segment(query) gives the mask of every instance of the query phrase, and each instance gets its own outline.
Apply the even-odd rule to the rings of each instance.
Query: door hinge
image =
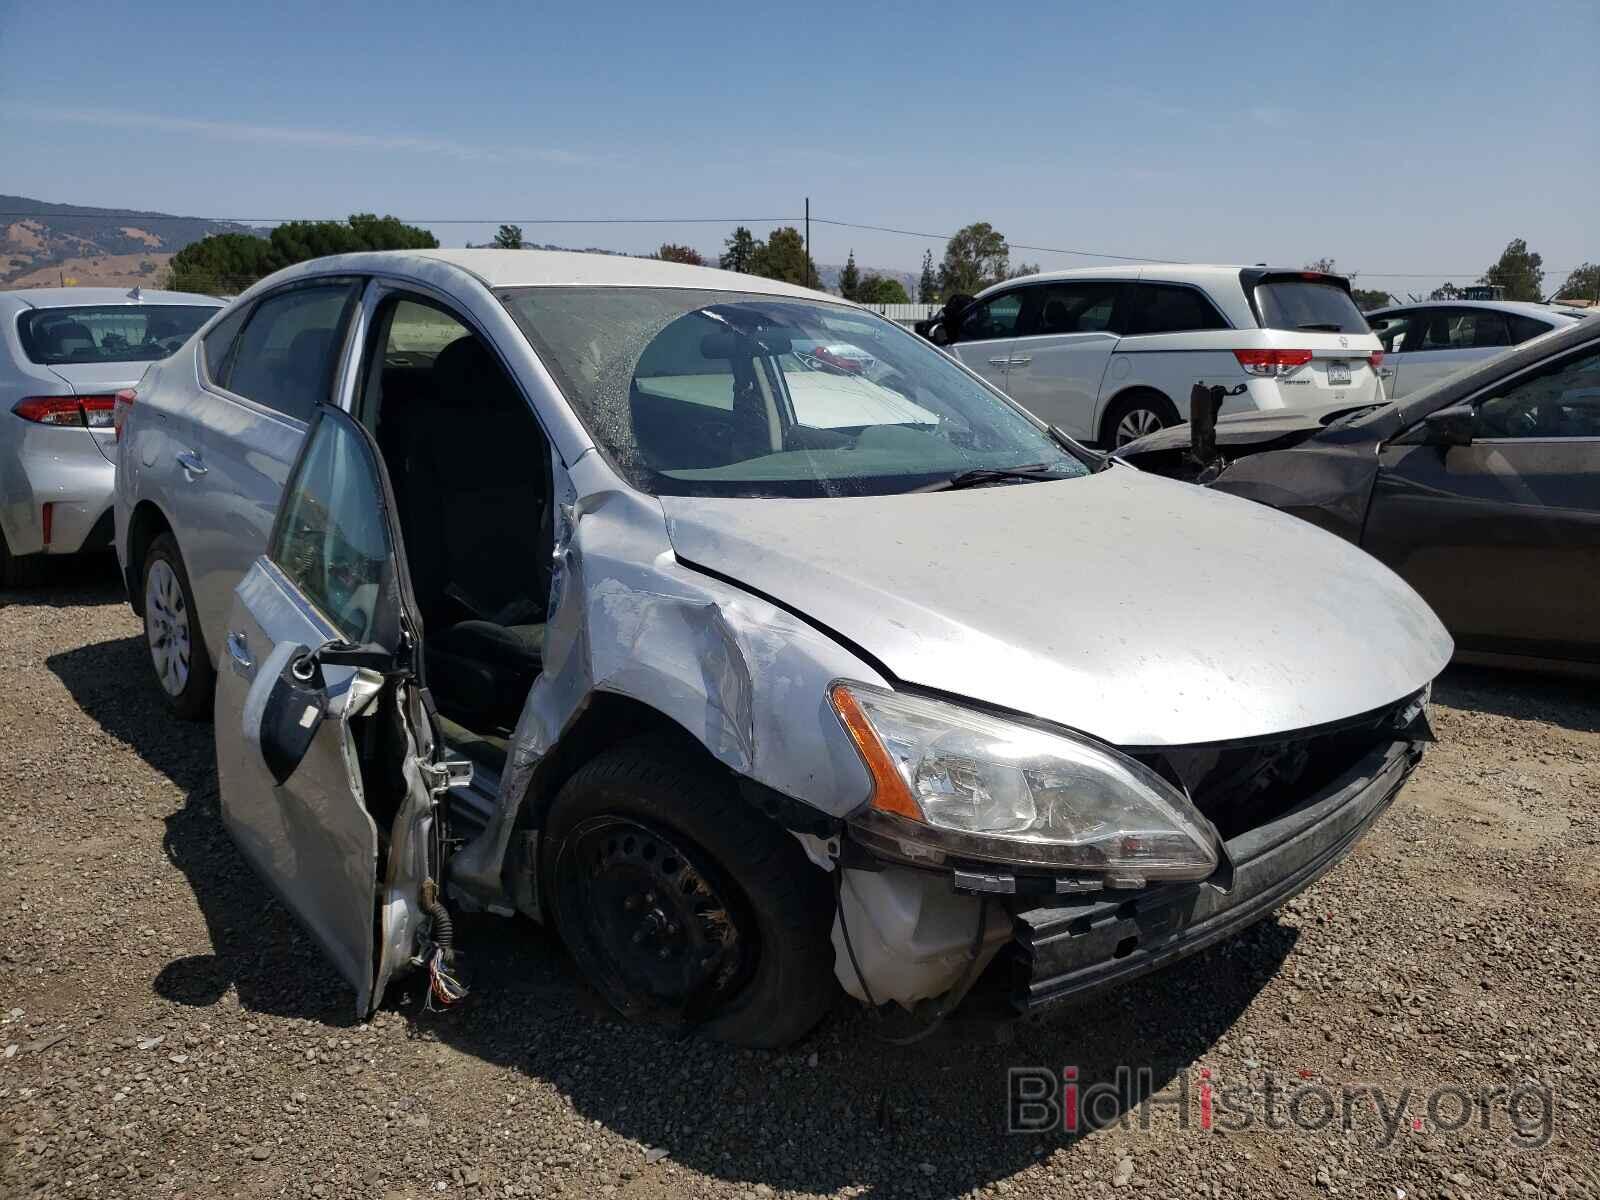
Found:
[[[429,763],[419,763],[418,768],[432,795],[440,795],[453,788],[469,786],[473,778],[473,766],[469,761],[460,760]]]

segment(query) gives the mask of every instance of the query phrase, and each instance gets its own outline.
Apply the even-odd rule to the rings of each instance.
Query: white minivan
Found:
[[[1378,373],[1384,350],[1351,297],[1347,278],[1311,271],[1232,266],[1146,265],[1137,267],[1073,269],[1007,280],[988,288],[965,305],[952,301],[929,336],[1038,416],[1078,439],[1112,448],[1187,418],[1188,397],[1196,382],[1244,388],[1224,402],[1222,412],[1380,402],[1383,398]]]

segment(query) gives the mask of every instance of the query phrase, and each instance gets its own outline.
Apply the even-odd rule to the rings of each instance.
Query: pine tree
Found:
[[[742,273],[752,273],[757,243],[748,228],[739,226],[725,242],[725,249],[719,259],[719,266],[724,269]]]
[[[849,300],[857,299],[861,281],[861,276],[854,259],[852,249],[849,253],[846,263],[841,271],[838,282],[839,291],[842,297]]]
[[[937,275],[935,271],[931,249],[925,251],[918,287],[918,303],[933,304],[940,300]]]

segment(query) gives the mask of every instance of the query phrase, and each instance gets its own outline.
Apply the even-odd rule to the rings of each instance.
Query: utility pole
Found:
[[[806,286],[810,287],[814,286],[811,276],[810,233],[810,212],[809,197],[805,197],[805,248],[806,262],[805,266]]]

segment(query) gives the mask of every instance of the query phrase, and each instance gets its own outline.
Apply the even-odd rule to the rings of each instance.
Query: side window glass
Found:
[[[303,287],[266,297],[256,305],[244,327],[227,376],[228,390],[301,421],[308,421],[317,403],[328,398],[335,360],[341,348],[346,313],[356,290],[353,284],[343,283]]]
[[[1507,314],[1512,344],[1518,344],[1549,331],[1552,326],[1540,320],[1519,314]]]
[[[1419,340],[1413,333],[1413,327],[1419,323],[1419,314],[1410,313],[1371,318],[1371,325],[1386,354],[1398,354],[1416,348]]]
[[[301,461],[284,494],[280,513],[267,553],[302,594],[333,622],[343,636],[354,643],[368,640],[390,553],[389,539],[380,500],[381,486],[367,446],[344,420],[323,418],[303,450]]]
[[[1014,336],[1022,304],[1022,297],[1018,290],[997,296],[970,309],[961,320],[959,342],[995,339]]]
[[[228,355],[234,343],[240,328],[251,307],[247,304],[240,306],[219,321],[202,339],[205,368],[210,381],[220,386],[226,386],[224,370],[227,364]]]
[[[1157,284],[1137,284],[1133,290],[1133,313],[1128,331],[1129,335],[1156,334],[1223,329],[1228,327],[1215,308],[1200,292],[1192,288]]]
[[[1419,314],[1417,319],[1419,326],[1415,336],[1416,344],[1406,348],[1421,352],[1444,350],[1453,348],[1456,326],[1459,320],[1459,310],[1435,309]]]
[[[1029,335],[1043,335],[1106,331],[1110,329],[1119,285],[1106,283],[1041,285],[1029,290],[1037,294],[1031,318],[1022,332]]]
[[[1459,348],[1491,348],[1511,345],[1508,326],[1502,313],[1486,310],[1479,310],[1466,313],[1457,327],[1456,336]]]
[[[1600,438],[1600,351],[1592,349],[1565,361],[1553,365],[1476,404],[1475,436],[1486,438]]]

